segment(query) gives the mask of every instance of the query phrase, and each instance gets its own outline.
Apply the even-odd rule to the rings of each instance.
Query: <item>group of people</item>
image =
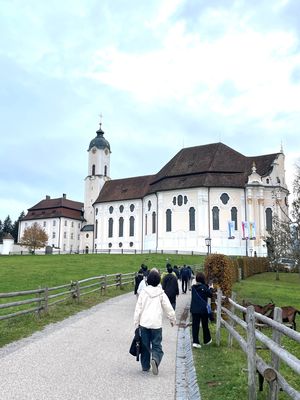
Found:
[[[175,313],[177,296],[179,295],[179,289],[178,280],[181,279],[182,293],[187,293],[187,289],[191,290],[191,301],[190,310],[192,317],[192,326],[193,348],[201,348],[199,337],[200,321],[203,332],[203,342],[206,346],[212,342],[209,327],[209,316],[207,308],[207,300],[213,296],[213,284],[207,286],[205,276],[201,271],[197,273],[192,284],[191,283],[193,272],[191,268],[185,265],[180,269],[167,263],[165,272],[161,274],[158,269],[153,268],[149,271],[147,267],[143,263],[136,276],[134,292],[137,297],[137,301],[134,313],[134,326],[139,329],[141,340],[141,360],[142,370],[148,372],[151,368],[154,375],[158,375],[158,368],[163,357],[162,342],[162,317],[164,312],[173,327],[176,323],[176,317]]]

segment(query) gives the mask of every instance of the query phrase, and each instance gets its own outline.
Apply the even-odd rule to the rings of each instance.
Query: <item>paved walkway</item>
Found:
[[[170,326],[168,320],[164,318],[163,329],[163,349],[165,354],[159,369],[159,376],[154,376],[151,372],[143,374],[139,363],[128,352],[133,333],[133,314],[136,300],[134,294],[130,293],[109,300],[86,311],[82,312],[63,321],[49,326],[43,331],[0,349],[0,394],[1,400],[92,400],[96,399],[115,400],[165,400],[174,399],[175,393],[175,381],[176,349],[178,328]],[[179,295],[176,313],[178,319],[190,300],[190,294]]]

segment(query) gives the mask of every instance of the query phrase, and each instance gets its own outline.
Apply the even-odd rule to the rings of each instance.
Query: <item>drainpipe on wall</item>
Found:
[[[141,227],[142,225],[141,234],[141,252],[143,252],[143,240],[144,224],[144,214],[143,209],[144,211],[143,203],[143,199],[141,199],[142,203],[142,222]]]
[[[245,223],[247,220],[247,206],[246,191],[246,186],[244,189],[244,194],[245,200],[244,198],[245,204]],[[245,239],[246,245],[246,256],[248,256],[248,239]]]
[[[61,217],[59,217],[59,234],[58,241],[59,253],[61,249],[61,242],[60,244],[61,236]]]
[[[211,237],[211,227],[210,218],[211,214],[210,205],[210,187],[208,187],[208,237],[212,238]]]
[[[155,192],[156,200],[156,210],[157,208],[156,217],[156,252],[157,254],[158,246],[158,197],[157,192]]]

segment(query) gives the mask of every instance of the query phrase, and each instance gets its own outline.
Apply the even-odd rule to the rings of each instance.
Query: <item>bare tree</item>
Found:
[[[46,246],[48,240],[48,236],[44,229],[36,222],[33,225],[25,229],[23,235],[21,239],[20,244],[21,245],[28,248],[29,250],[30,251],[34,253],[36,249],[41,248]]]

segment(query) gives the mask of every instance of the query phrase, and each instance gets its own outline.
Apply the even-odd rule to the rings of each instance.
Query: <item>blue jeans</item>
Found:
[[[150,329],[140,326],[142,346],[141,353],[141,364],[143,370],[150,370],[150,359],[154,359],[158,366],[162,359],[164,353],[163,352],[161,343],[162,341],[162,328],[156,329]]]

